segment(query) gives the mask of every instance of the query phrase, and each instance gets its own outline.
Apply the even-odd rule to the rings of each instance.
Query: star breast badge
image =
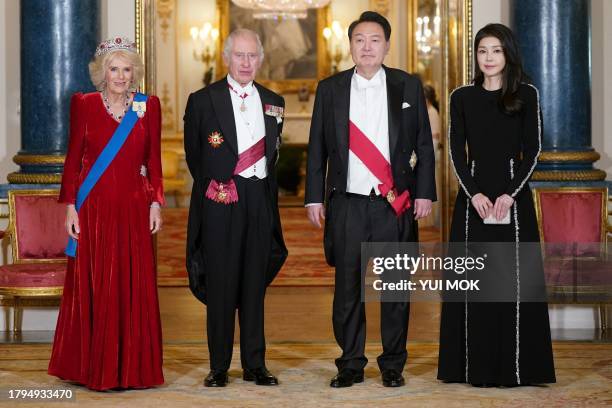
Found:
[[[223,137],[219,132],[215,131],[208,136],[208,142],[213,148],[217,148],[221,146],[221,145],[224,141]]]

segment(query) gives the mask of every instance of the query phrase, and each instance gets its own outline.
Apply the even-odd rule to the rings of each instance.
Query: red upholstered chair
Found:
[[[56,300],[61,298],[66,270],[66,258],[64,251],[68,236],[64,226],[66,210],[65,204],[58,203],[58,190],[12,190],[8,192],[9,215],[9,225],[4,235],[10,239],[12,263],[0,266],[0,295],[13,299],[13,331],[20,332],[22,318],[21,307],[33,297],[40,298],[42,304],[48,304],[48,300]]]
[[[599,304],[601,330],[606,330],[606,312],[605,303],[612,303],[612,263],[607,250],[608,220],[608,192],[606,187],[558,187],[554,188],[533,188],[534,198],[541,242],[544,243],[544,257],[545,277],[549,292],[549,301],[560,303],[568,303]]]

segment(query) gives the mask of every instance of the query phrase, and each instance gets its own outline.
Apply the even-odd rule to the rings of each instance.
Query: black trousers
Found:
[[[239,316],[241,361],[243,368],[253,369],[265,366],[264,307],[264,300],[266,288],[266,273],[268,266],[272,237],[272,215],[267,180],[247,179],[236,175],[235,180],[239,198],[238,202],[229,205],[217,203],[209,199],[205,199],[205,218],[203,226],[204,248],[204,260],[207,271],[207,334],[211,369],[227,370],[231,362],[233,346],[236,308]]]
[[[371,200],[366,196],[358,197],[353,195],[333,194],[330,204],[328,232],[332,234],[334,256],[336,265],[333,310],[333,327],[336,340],[343,353],[335,362],[338,369],[349,368],[362,371],[367,363],[365,355],[366,325],[365,306],[361,299],[361,242],[392,242],[417,240],[416,225],[411,207],[399,219],[386,200]],[[407,358],[406,344],[410,305],[408,302],[381,302],[381,333],[383,353],[376,359],[380,370],[393,369],[402,371]]]

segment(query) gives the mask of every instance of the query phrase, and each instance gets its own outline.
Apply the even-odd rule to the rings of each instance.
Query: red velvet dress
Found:
[[[152,238],[149,228],[149,209],[152,201],[164,204],[160,150],[161,119],[159,98],[151,95],[146,102],[146,115],[138,120],[122,148],[92,190],[79,211],[80,235],[75,259],[70,257],[48,373],[62,379],[76,382],[96,390],[119,388],[141,388],[163,384],[161,329]],[[78,188],[119,124],[106,110],[99,93],[79,94],[72,96],[70,119],[70,142],[64,168],[60,197],[60,202],[75,203]],[[140,175],[143,164],[147,170],[146,176]]]

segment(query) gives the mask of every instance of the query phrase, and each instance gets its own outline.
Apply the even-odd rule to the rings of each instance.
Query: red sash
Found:
[[[349,121],[349,148],[364,164],[368,169],[381,183],[378,187],[382,195],[386,197],[398,217],[406,210],[411,207],[410,197],[408,189],[398,195],[397,191],[394,187],[392,171],[390,164],[371,141],[367,137],[352,121]]]
[[[205,194],[207,198],[219,203],[228,204],[238,201],[238,193],[233,178],[226,183],[219,182],[213,179],[210,183]],[[240,154],[238,161],[234,170],[233,175],[237,175],[256,163],[263,157],[265,156],[265,136],[255,144],[245,151]]]

